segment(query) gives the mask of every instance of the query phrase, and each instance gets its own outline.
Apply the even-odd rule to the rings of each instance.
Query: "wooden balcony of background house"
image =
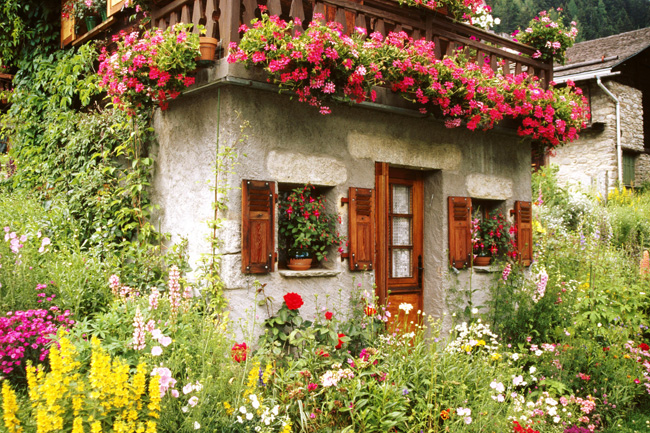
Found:
[[[539,77],[546,86],[552,79],[553,63],[533,59],[534,48],[490,33],[473,26],[457,22],[439,12],[423,8],[403,7],[393,0],[180,0],[163,0],[164,5],[153,5],[150,14],[152,26],[165,28],[180,22],[204,25],[207,36],[220,40],[217,56],[221,58],[227,56],[227,48],[231,42],[238,42],[240,38],[239,29],[241,24],[250,25],[251,20],[259,16],[258,3],[265,2],[270,14],[277,15],[286,20],[296,17],[302,19],[302,30],[306,29],[314,14],[321,13],[327,21],[340,22],[348,34],[356,27],[364,28],[368,33],[378,32],[384,35],[391,31],[404,31],[416,40],[423,37],[435,43],[436,56],[440,59],[455,52],[464,51],[478,62],[488,64],[495,71],[499,68],[510,73],[518,74],[524,72]],[[106,31],[116,32],[123,23],[126,12],[119,12],[124,1],[108,0],[109,24],[103,23],[80,38],[73,38],[73,44],[79,44]],[[192,30],[198,33],[198,26]]]

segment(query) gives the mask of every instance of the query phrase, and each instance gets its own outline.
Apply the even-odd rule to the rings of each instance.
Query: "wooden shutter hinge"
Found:
[[[347,197],[342,197],[341,200],[341,205],[348,204],[349,202],[349,198]]]
[[[350,255],[349,253],[340,253],[341,260],[343,263],[344,259],[349,259]]]

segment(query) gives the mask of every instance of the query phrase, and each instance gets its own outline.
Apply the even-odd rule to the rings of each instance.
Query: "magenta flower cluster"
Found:
[[[168,107],[168,102],[179,96],[182,90],[194,83],[195,78],[187,75],[196,68],[195,58],[199,56],[198,43],[198,35],[190,33],[188,25],[178,24],[165,30],[146,31],[141,37],[138,32],[127,33],[123,32],[112,37],[118,49],[110,53],[103,47],[100,57],[99,74],[101,78],[100,85],[106,90],[114,105],[130,114],[134,114],[138,111],[157,106],[164,110]]]
[[[422,112],[436,111],[446,118],[446,127],[451,128],[459,127],[464,121],[469,130],[493,128],[499,121],[508,118],[519,121],[518,135],[540,141],[550,148],[576,139],[580,129],[585,127],[590,115],[585,97],[571,83],[566,87],[544,89],[535,76],[495,73],[489,65],[479,65],[462,56],[445,57],[442,61],[435,58],[433,41],[413,40],[405,32],[389,33],[387,38],[376,32],[367,37],[364,29],[357,28],[352,36],[345,35],[338,23],[321,24],[318,14],[303,34],[295,29],[302,24],[297,20],[286,22],[277,17],[263,14],[261,20],[253,22],[253,28],[243,26],[239,29],[244,32],[239,46],[232,44],[228,62],[240,62],[264,67],[271,81],[297,94],[300,101],[318,107],[323,115],[331,112],[326,102],[336,100],[362,102],[377,97],[373,86],[386,86],[416,104]]]
[[[565,61],[566,50],[574,44],[578,31],[576,22],[570,22],[570,28],[566,27],[563,22],[562,8],[553,9],[552,8],[547,11],[542,11],[535,17],[530,22],[527,28],[522,31],[517,29],[512,35],[520,42],[537,48],[536,53],[531,57],[541,59],[547,61],[552,60],[563,65]]]
[[[49,352],[48,347],[59,328],[68,329],[76,322],[70,318],[71,313],[68,309],[63,312],[57,306],[53,306],[48,309],[41,309],[22,311],[8,312],[6,317],[0,317],[0,369],[4,374],[8,374],[18,367],[24,368],[23,362],[28,359],[41,362],[45,360]]]

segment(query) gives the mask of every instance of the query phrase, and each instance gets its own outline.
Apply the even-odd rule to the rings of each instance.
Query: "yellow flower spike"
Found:
[[[157,433],[157,426],[156,422],[152,421],[147,421],[147,424],[146,433]]]
[[[83,425],[83,421],[81,417],[75,416],[73,423],[73,426],[72,433],[84,433]]]
[[[20,420],[16,416],[18,409],[16,394],[5,380],[2,385],[3,407],[3,417],[5,426],[10,433],[21,433],[23,429],[20,424]]]
[[[81,393],[80,395],[73,396],[72,401],[73,414],[76,418],[78,416],[80,412],[83,408],[83,401],[84,397]]]
[[[128,384],[129,370],[129,366],[121,363],[117,358],[112,364],[112,374],[109,379],[110,383],[110,393],[113,394],[112,405],[113,407],[118,409],[127,406],[129,401],[129,388]]]
[[[111,392],[111,383],[110,379],[112,375],[111,368],[110,358],[99,345],[99,340],[94,336],[91,341],[92,350],[91,357],[91,365],[89,377],[89,381],[91,392],[91,398],[95,399],[102,402],[102,406],[108,409],[111,405],[108,401],[108,396]]]
[[[263,382],[266,384],[269,380],[273,372],[273,365],[269,363],[268,363],[263,373]]]
[[[101,433],[102,431],[101,422],[97,420],[98,421],[94,421],[91,425],[91,433]]]
[[[29,363],[26,369],[26,375],[28,386],[29,393],[29,397],[30,401],[35,402],[38,398],[37,388],[38,384],[36,374],[36,368]]]
[[[137,366],[137,370],[136,374],[133,379],[133,390],[132,388],[134,399],[137,401],[146,391],[146,374],[147,368],[146,364],[142,363]]]
[[[149,395],[150,401],[148,405],[149,412],[149,416],[155,418],[159,418],[161,396],[160,398],[160,378],[157,374],[151,378],[149,385]],[[147,425],[147,431],[149,431],[149,424],[150,420]],[[155,430],[155,422],[154,424],[154,432]]]

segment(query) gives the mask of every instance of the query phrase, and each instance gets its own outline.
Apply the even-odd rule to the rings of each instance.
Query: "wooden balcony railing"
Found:
[[[532,47],[490,33],[470,25],[459,23],[437,12],[423,8],[401,7],[395,0],[260,0],[265,1],[270,14],[277,15],[287,20],[296,17],[300,18],[304,30],[317,12],[322,14],[327,21],[340,22],[347,33],[355,27],[365,28],[368,33],[378,32],[384,35],[391,31],[404,31],[416,40],[423,37],[435,43],[436,56],[440,59],[455,52],[465,51],[480,64],[489,64],[494,71],[500,68],[507,73],[526,73],[537,76],[546,86],[552,79],[552,62],[545,62],[531,58],[535,51]],[[165,28],[179,22],[205,25],[206,36],[217,38],[221,42],[218,56],[225,57],[230,42],[238,42],[240,37],[238,30],[241,24],[250,25],[251,20],[259,16],[258,0],[174,0],[161,7],[154,7],[151,13],[151,22],[153,26]],[[193,31],[199,32],[196,25]]]

